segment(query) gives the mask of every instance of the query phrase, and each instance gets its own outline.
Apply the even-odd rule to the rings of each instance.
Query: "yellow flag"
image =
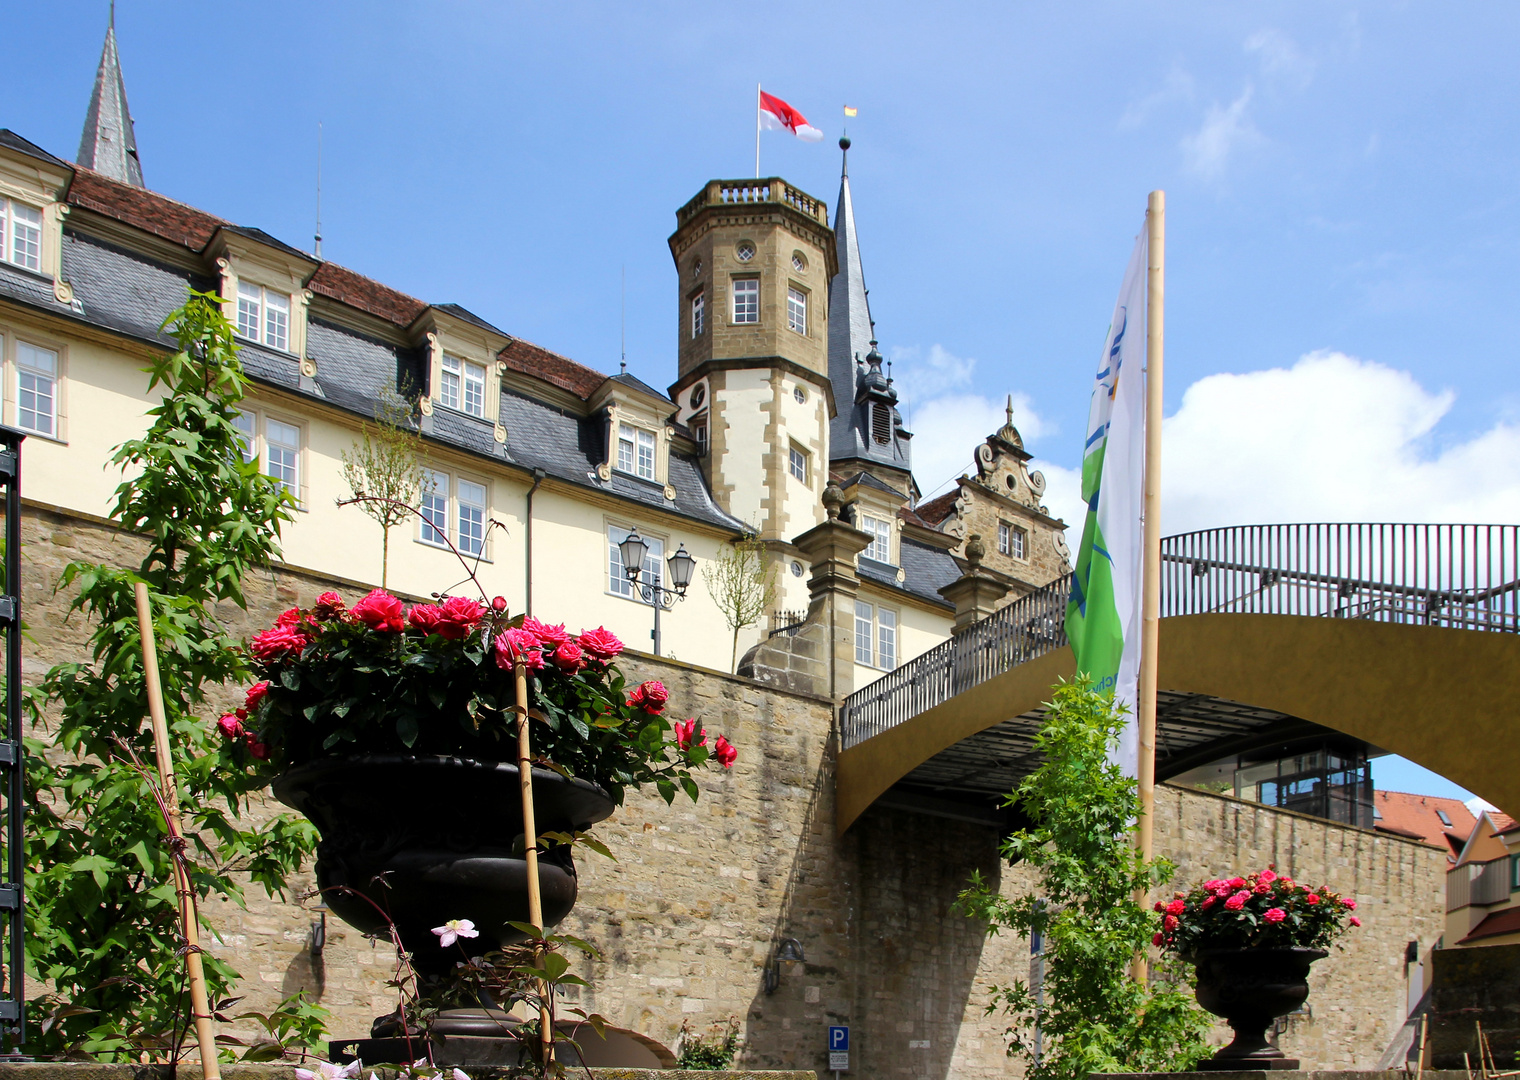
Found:
[[[853,118],[857,116],[857,108],[846,105],[844,108],[844,116]]]

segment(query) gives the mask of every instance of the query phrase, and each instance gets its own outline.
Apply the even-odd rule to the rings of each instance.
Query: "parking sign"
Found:
[[[828,1033],[829,1067],[831,1071],[840,1072],[849,1070],[849,1028],[845,1026],[831,1026]]]

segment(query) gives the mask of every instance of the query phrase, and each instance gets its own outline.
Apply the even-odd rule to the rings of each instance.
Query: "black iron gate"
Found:
[[[0,842],[4,855],[0,895],[0,960],[4,970],[0,980],[0,1029],[12,1055],[18,1053],[25,1040],[24,1007],[25,967],[23,889],[24,884],[22,698],[20,445],[26,435],[14,429],[0,426],[0,484],[4,491],[4,533],[3,580],[0,584],[0,633],[4,642],[4,730],[0,742],[0,798],[3,802],[3,820],[0,824]]]

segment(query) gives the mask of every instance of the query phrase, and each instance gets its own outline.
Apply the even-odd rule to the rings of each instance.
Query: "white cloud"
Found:
[[[1279,80],[1299,90],[1305,89],[1313,79],[1315,63],[1303,53],[1289,36],[1280,31],[1268,28],[1254,33],[1244,43],[1245,52],[1256,54],[1263,74],[1268,77]]]
[[[1143,126],[1155,110],[1173,102],[1191,100],[1194,93],[1194,81],[1188,73],[1180,68],[1174,67],[1169,72],[1162,86],[1157,90],[1129,104],[1120,118],[1118,126],[1122,129],[1131,129]]]
[[[970,385],[977,361],[973,358],[960,358],[936,343],[926,353],[918,346],[894,347],[890,352],[894,384],[905,402],[910,405]]]
[[[1204,179],[1211,181],[1221,178],[1232,155],[1241,149],[1263,141],[1260,133],[1246,114],[1253,92],[1249,85],[1238,98],[1225,108],[1215,104],[1210,107],[1200,128],[1182,139],[1181,146],[1187,168]]]
[[[1452,407],[1454,394],[1426,390],[1408,373],[1336,352],[1322,351],[1303,356],[1292,368],[1208,376],[1189,387],[1176,414],[1165,420],[1163,460],[1163,532],[1167,534],[1225,525],[1303,521],[1366,521],[1520,523],[1520,427],[1503,421],[1469,439],[1440,444],[1436,428]]]

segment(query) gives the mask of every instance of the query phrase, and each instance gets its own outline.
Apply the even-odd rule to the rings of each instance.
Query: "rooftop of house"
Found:
[[[1461,849],[1478,821],[1463,802],[1457,799],[1400,792],[1379,790],[1374,793],[1375,825],[1376,830],[1419,839],[1428,844],[1442,848],[1452,857]]]
[[[1520,933],[1520,906],[1493,912],[1488,915],[1461,940],[1457,944],[1466,945],[1501,935]]]

